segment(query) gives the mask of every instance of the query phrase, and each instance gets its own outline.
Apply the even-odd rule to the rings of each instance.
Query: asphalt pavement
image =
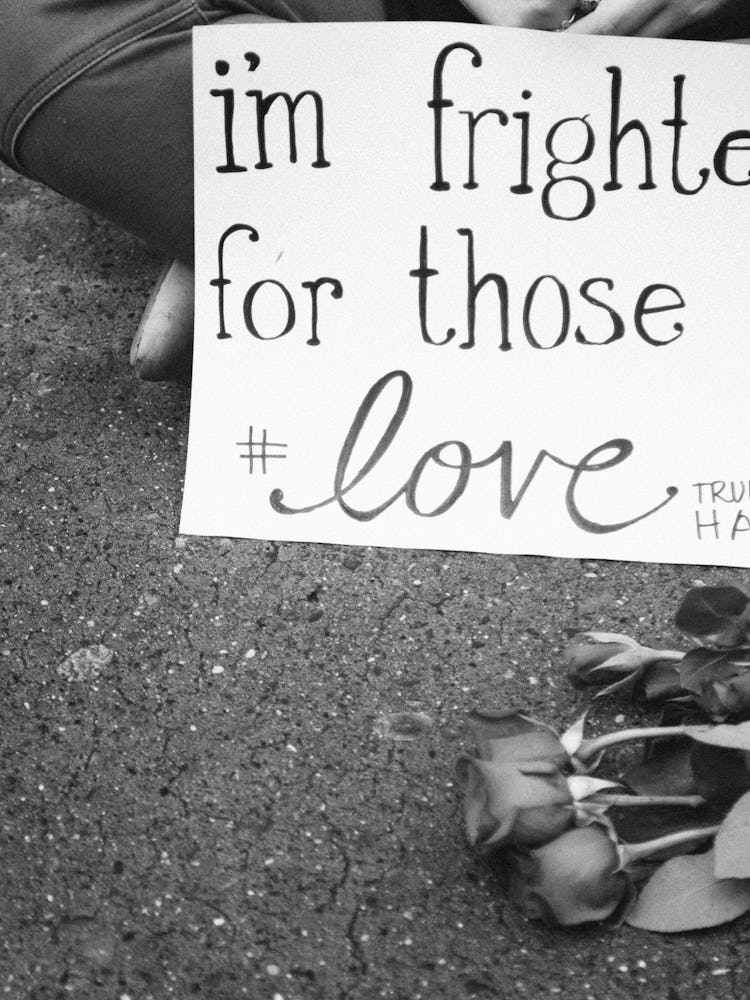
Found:
[[[16,1000],[190,1000],[375,1000],[540,1000],[722,1000],[750,996],[750,917],[701,933],[659,936],[627,927],[560,930],[529,922],[504,899],[496,873],[467,850],[454,771],[456,756],[472,747],[464,720],[470,708],[518,706],[558,727],[573,719],[585,700],[566,681],[560,653],[569,635],[585,627],[622,632],[668,647],[678,642],[671,619],[680,597],[696,580],[750,587],[750,573],[707,568],[365,548],[179,536],[178,527],[189,413],[189,385],[139,383],[128,368],[128,349],[140,311],[162,262],[100,219],[6,170],[0,172],[0,409],[2,452],[0,506],[0,846],[0,994]],[[599,713],[597,725],[637,715],[627,700]]]

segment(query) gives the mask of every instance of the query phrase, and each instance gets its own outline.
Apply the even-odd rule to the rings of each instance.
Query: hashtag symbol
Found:
[[[248,449],[247,454],[240,454],[240,459],[248,461],[249,474],[252,475],[256,469],[256,463],[260,463],[261,472],[265,475],[267,471],[267,461],[274,459],[285,459],[287,455],[272,451],[268,449],[286,449],[288,445],[281,443],[268,441],[266,429],[262,430],[262,435],[259,441],[254,439],[254,429],[252,425],[248,428],[248,440],[236,443],[238,447]]]

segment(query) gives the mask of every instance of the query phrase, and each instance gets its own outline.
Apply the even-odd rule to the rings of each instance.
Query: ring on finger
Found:
[[[555,30],[559,31],[565,31],[576,21],[581,17],[591,13],[598,7],[600,0],[579,0],[578,5],[571,16],[563,21],[560,26]]]

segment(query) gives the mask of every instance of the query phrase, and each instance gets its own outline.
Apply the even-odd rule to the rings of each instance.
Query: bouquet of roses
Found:
[[[598,686],[598,697],[626,689],[665,706],[662,724],[584,738],[585,716],[562,734],[518,711],[472,712],[468,723],[477,742],[477,755],[459,759],[457,770],[464,792],[466,832],[470,844],[499,868],[510,896],[529,917],[564,926],[600,920],[621,921],[655,931],[680,931],[712,926],[735,918],[750,908],[750,647],[750,598],[734,587],[701,587],[689,591],[676,614],[677,627],[698,645],[688,653],[644,647],[625,635],[586,632],[565,649],[568,672],[574,684]],[[636,742],[646,745],[645,758],[614,780],[598,776],[612,748]]]

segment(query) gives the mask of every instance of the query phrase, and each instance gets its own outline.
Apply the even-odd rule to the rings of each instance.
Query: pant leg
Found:
[[[98,213],[172,257],[191,261],[193,252],[193,199],[191,29],[196,25],[235,21],[248,23],[279,20],[372,20],[385,18],[382,0],[260,0],[256,4],[238,0],[153,0],[129,5],[171,16],[149,20],[144,30],[107,47],[111,26],[94,42],[84,29],[92,8],[107,6],[86,0],[46,0],[47,6],[65,10],[59,24],[72,36],[58,39],[58,49],[67,51],[82,34],[87,41],[83,51],[96,51],[98,58],[83,70],[59,82],[46,96],[36,81],[39,98],[13,138],[12,149],[4,148],[6,158],[18,169]],[[70,10],[80,8],[81,17],[70,17]],[[32,7],[36,0],[23,0]]]
[[[717,12],[699,19],[681,33],[679,37],[700,40],[738,40],[747,39],[750,35],[750,4],[745,0],[727,0],[724,7]]]

